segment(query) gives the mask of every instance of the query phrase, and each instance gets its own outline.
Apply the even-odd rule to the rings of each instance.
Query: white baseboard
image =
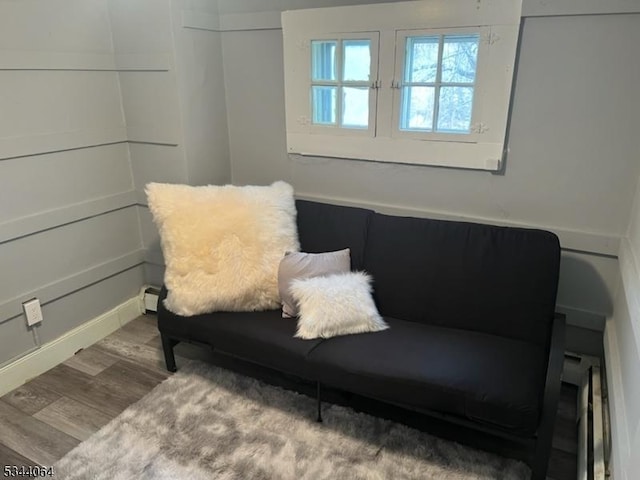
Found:
[[[54,340],[43,345],[35,351],[5,366],[0,369],[0,397],[68,359],[81,349],[86,348],[112,333],[135,318],[142,314],[140,298],[136,296],[113,309],[68,332]]]

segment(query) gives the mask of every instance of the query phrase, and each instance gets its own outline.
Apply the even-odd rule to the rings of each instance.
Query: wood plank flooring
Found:
[[[6,395],[0,398],[0,467],[7,465],[36,465],[49,466],[120,413],[131,404],[137,401],[170,375],[165,368],[155,316],[150,315],[139,317],[106,338]],[[577,388],[563,384],[560,408],[556,423],[548,480],[572,480],[576,478],[577,447],[576,410]],[[181,344],[176,347],[178,364],[186,358],[208,359],[211,355],[206,350],[191,345]]]

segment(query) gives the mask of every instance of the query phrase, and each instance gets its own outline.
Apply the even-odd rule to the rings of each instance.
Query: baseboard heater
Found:
[[[579,386],[577,402],[578,454],[578,480],[604,480],[609,476],[607,468],[610,449],[608,413],[606,382],[603,382],[603,372],[601,368],[600,359],[596,357],[571,353],[567,353],[565,357],[565,381]]]

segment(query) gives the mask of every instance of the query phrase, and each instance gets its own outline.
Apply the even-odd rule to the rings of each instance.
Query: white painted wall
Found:
[[[639,180],[628,230],[622,242],[620,259],[621,271],[621,286],[616,297],[613,315],[607,319],[605,334],[605,345],[607,374],[610,396],[610,409],[612,428],[613,452],[613,472],[615,480],[631,480],[637,477],[640,466],[640,243],[640,178]]]
[[[35,328],[42,343],[52,340],[136,295],[143,281],[143,253],[138,224],[118,75],[116,70],[107,0],[1,0],[0,5],[0,365],[37,347],[34,332],[27,329],[21,306],[21,302],[37,295],[43,304],[44,322]]]
[[[368,0],[316,0],[304,3],[291,0],[157,0],[0,0],[0,364],[35,347],[35,342],[22,317],[20,302],[35,295],[43,300],[45,321],[38,329],[42,341],[50,340],[133,296],[143,282],[161,283],[162,261],[157,235],[141,192],[148,181],[195,183],[269,183],[277,179],[289,180],[302,196],[373,207],[388,212],[539,226],[559,232],[564,247],[559,302],[574,325],[595,327],[606,317],[607,373],[611,384],[615,472],[627,480],[638,469],[640,442],[639,346],[640,193],[636,193],[639,167],[634,118],[640,104],[634,82],[640,75],[635,49],[640,42],[640,15],[527,17],[524,27],[509,146],[511,150],[503,176],[477,172],[321,158],[290,157],[286,154],[280,11],[287,8],[372,3]],[[557,8],[539,0],[524,0],[524,12],[543,16]],[[566,0],[558,13],[580,13],[579,3]],[[621,245],[621,270],[615,257]]]
[[[233,181],[239,183],[268,183],[279,177],[291,181],[300,193],[436,211],[479,218],[507,221],[616,237],[624,232],[639,166],[633,157],[635,113],[640,107],[640,97],[633,94],[638,66],[629,66],[627,60],[640,40],[640,15],[527,19],[524,28],[509,147],[511,151],[504,175],[461,170],[374,163],[337,159],[288,156],[285,148],[282,64],[282,38],[280,30],[226,32],[223,37]],[[594,37],[594,29],[602,33]]]
[[[42,342],[52,339],[136,294],[143,282],[161,284],[163,271],[159,242],[146,205],[143,186],[150,181],[223,184],[231,181],[220,31],[184,27],[183,17],[218,19],[215,0],[0,0],[0,272],[0,364],[25,353],[36,346],[33,333],[27,330],[21,312],[21,302],[36,295],[43,301],[45,321],[38,329]],[[75,300],[79,304],[72,314],[59,307]]]
[[[225,184],[231,181],[225,90],[223,68],[221,32],[190,27],[185,18],[189,16],[214,18],[218,15],[217,4],[209,0],[173,0],[172,5],[174,46],[176,57],[176,67],[178,74],[178,90],[180,102],[186,154],[188,183],[193,185],[216,184]]]
[[[630,62],[640,41],[640,15],[606,15],[527,18],[524,24],[509,143],[510,150],[504,174],[326,158],[291,156],[286,153],[282,43],[282,33],[273,12],[287,8],[301,8],[301,3],[271,0],[259,2],[220,0],[220,20],[225,29],[222,37],[232,175],[235,184],[267,184],[279,178],[290,182],[301,197],[374,207],[379,211],[541,227],[558,233],[564,248],[558,301],[570,324],[602,331],[605,318],[611,314],[618,281],[617,255],[620,237],[625,232],[638,171],[635,118],[640,108],[640,96],[636,95],[635,78],[640,78],[639,62]],[[541,14],[553,13],[553,8],[529,0],[523,7]],[[305,2],[304,7],[359,3],[348,1]],[[601,337],[595,334],[589,344],[601,349]],[[568,5],[568,13],[579,11],[579,5]]]
[[[367,3],[347,0],[316,0],[302,3],[294,0],[219,0],[233,182],[266,184],[280,178],[291,182],[302,197],[372,207],[384,212],[537,226],[558,232],[563,248],[558,303],[568,315],[568,348],[597,351],[602,342],[599,332],[603,330],[613,438],[613,479],[632,480],[640,469],[640,238],[639,152],[636,120],[640,105],[636,85],[640,70],[636,49],[640,41],[640,19],[637,2],[626,0],[599,1],[595,0],[523,0],[524,23],[509,142],[510,152],[503,176],[470,171],[321,158],[293,157],[286,154],[281,32],[277,12],[288,9]]]

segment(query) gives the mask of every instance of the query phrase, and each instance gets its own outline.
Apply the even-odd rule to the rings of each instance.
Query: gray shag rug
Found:
[[[191,362],[60,460],[54,467],[57,479],[110,479],[189,480],[232,479],[237,480],[272,479],[292,480],[351,479],[384,480],[391,479],[512,480],[528,478],[530,470],[523,463],[483,452],[441,439],[390,421],[355,412],[347,407],[323,404],[324,423],[315,423],[315,400],[201,362]]]

